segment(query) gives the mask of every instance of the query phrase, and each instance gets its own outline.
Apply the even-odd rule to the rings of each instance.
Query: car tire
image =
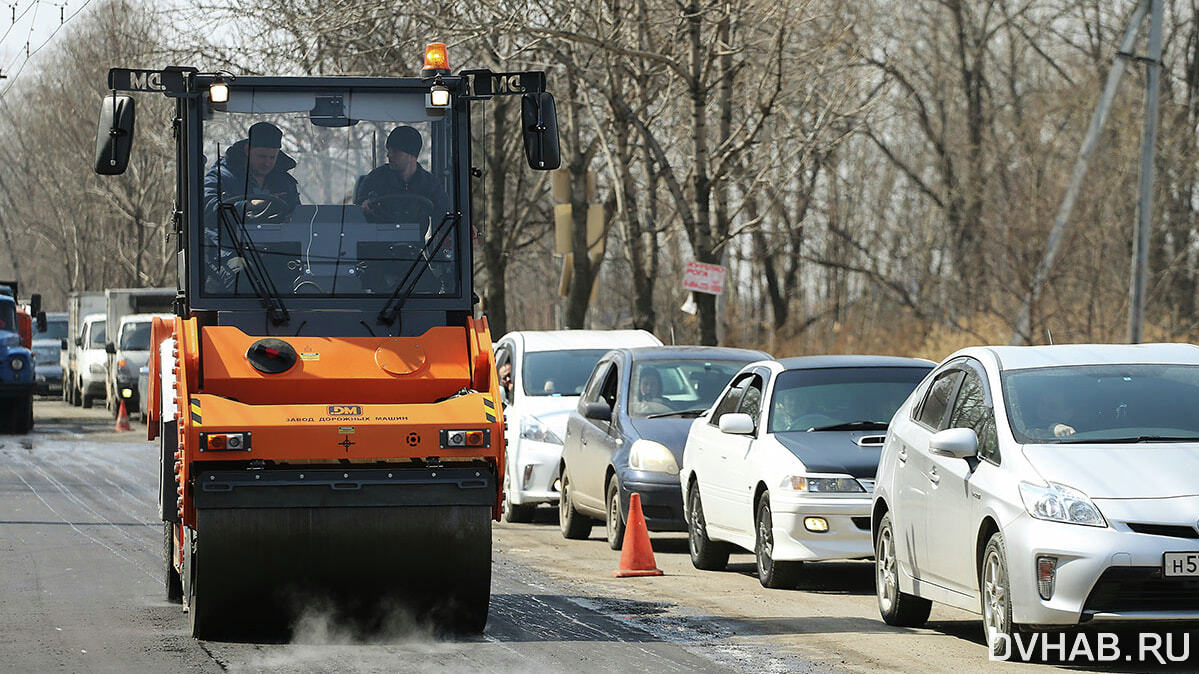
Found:
[[[755,556],[757,561],[759,580],[763,587],[775,589],[794,589],[798,584],[802,568],[802,561],[778,561],[773,558],[773,533],[769,494],[767,491],[760,497],[755,518]]]
[[[619,485],[616,476],[612,475],[609,479],[606,491],[606,506],[607,514],[605,526],[608,545],[613,550],[621,550],[623,543],[626,520],[622,510]]]
[[[893,527],[890,514],[886,512],[881,519],[875,541],[876,590],[881,618],[889,625],[907,627],[920,627],[926,623],[931,611],[932,601],[901,592],[899,588],[898,568]]]
[[[688,491],[687,514],[688,537],[690,558],[693,565],[696,569],[717,571],[724,570],[727,566],[731,549],[729,543],[712,541],[707,535],[705,518],[703,512],[698,482],[693,480]]]
[[[567,539],[585,539],[589,538],[594,524],[592,520],[578,512],[574,507],[571,498],[569,478],[564,468],[562,472],[561,491],[559,502],[559,511],[560,529],[563,537]]]
[[[81,407],[85,409],[89,409],[93,407],[93,397],[84,392],[81,396]]]
[[[996,532],[990,538],[984,550],[979,576],[979,583],[981,610],[985,640],[990,653],[1002,657],[1013,652],[1014,636],[1020,630],[1012,621],[1011,592],[1002,533]]]
[[[502,503],[502,516],[504,521],[510,523],[526,523],[532,521],[535,506],[513,504],[508,497],[508,490],[511,488],[506,486]]]

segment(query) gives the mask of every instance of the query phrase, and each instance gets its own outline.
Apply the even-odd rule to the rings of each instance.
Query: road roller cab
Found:
[[[173,100],[177,163],[175,229],[180,269],[175,319],[154,321],[148,388],[149,436],[161,440],[161,508],[168,596],[188,602],[194,636],[209,636],[274,625],[303,609],[305,601],[333,602],[376,621],[378,607],[398,604],[443,628],[480,632],[486,620],[490,577],[490,520],[499,516],[505,438],[487,319],[477,315],[472,281],[471,106],[495,96],[520,95],[527,162],[535,169],[555,169],[559,164],[554,106],[542,73],[450,72],[443,46],[431,45],[421,77],[243,77],[179,67],[156,71],[112,69],[99,123],[95,171],[106,175],[124,172],[133,135],[134,98],[121,92],[158,92]]]

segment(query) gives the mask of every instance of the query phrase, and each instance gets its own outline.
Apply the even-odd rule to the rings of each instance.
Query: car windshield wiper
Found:
[[[856,421],[818,427],[809,428],[808,431],[828,431],[851,430],[885,430],[889,427],[887,422],[883,422],[867,420]]]
[[[461,213],[455,211],[446,213],[427,239],[418,253],[418,259],[407,271],[378,315],[378,322],[390,325],[402,309],[406,300],[414,291],[425,271],[429,269],[432,261],[429,251],[440,249],[461,218]]]
[[[1175,436],[1143,435],[1137,436],[1110,438],[1071,438],[1048,440],[1044,441],[1058,444],[1132,444],[1152,442],[1199,442],[1199,436]]]
[[[661,418],[678,416],[676,417],[697,417],[706,412],[708,408],[698,408],[696,409],[691,409],[658,413],[647,415],[646,418]]]
[[[225,227],[234,247],[236,255],[248,264],[245,269],[247,279],[267,310],[270,320],[277,325],[289,322],[289,314],[270,276],[265,270],[265,265],[257,249],[251,245],[246,245],[250,238],[243,219],[238,218],[233,205],[222,201],[218,203],[217,212],[218,222]]]

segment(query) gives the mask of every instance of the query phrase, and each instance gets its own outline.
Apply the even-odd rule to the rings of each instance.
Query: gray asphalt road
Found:
[[[500,549],[496,554],[491,612],[484,637],[462,641],[437,640],[426,628],[397,615],[385,632],[367,637],[347,632],[316,605],[304,615],[291,644],[203,642],[188,637],[186,615],[162,596],[161,524],[156,519],[155,448],[136,425],[133,433],[115,434],[104,412],[78,410],[54,401],[37,402],[37,430],[27,437],[0,436],[0,669],[7,671],[432,671],[790,671],[811,669],[813,665],[793,654],[778,654],[760,645],[740,645],[697,622],[646,618],[669,611],[669,603],[613,597],[544,576]]]

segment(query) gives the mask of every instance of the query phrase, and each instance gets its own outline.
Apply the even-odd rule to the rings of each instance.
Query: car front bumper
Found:
[[[558,488],[559,470],[563,445],[543,442],[519,438],[506,449],[512,457],[512,469],[508,479],[510,488],[507,494],[513,504],[524,505],[543,503],[557,503],[559,498]]]
[[[639,494],[647,527],[651,531],[659,532],[687,530],[684,514],[681,485],[676,475],[662,475],[672,481],[658,481],[657,475],[639,471],[627,471],[619,476],[621,504],[626,520],[629,509],[630,495],[635,492]]]
[[[1112,518],[1106,528],[1093,527],[1038,520],[1025,513],[1004,528],[1004,541],[1012,599],[1013,622],[1020,624],[1055,626],[1107,623],[1138,623],[1172,621],[1199,621],[1199,577],[1169,578],[1161,574],[1165,552],[1199,552],[1199,539],[1141,533],[1131,530],[1124,521],[1161,522],[1177,521],[1178,517],[1162,517],[1160,513],[1141,513],[1138,519]],[[1053,593],[1049,599],[1040,598],[1036,577],[1037,557],[1057,558]],[[1199,512],[1199,496],[1175,499],[1159,499],[1158,510],[1167,502],[1174,502],[1170,507],[1192,514]],[[1097,501],[1100,510],[1110,517],[1108,510],[1119,509],[1127,517],[1130,504]]]
[[[870,529],[871,497],[868,493],[858,497],[834,497],[792,496],[771,491],[771,508],[774,538],[773,558],[780,561],[814,561],[838,559],[861,559],[874,555]],[[827,522],[828,530],[824,532],[810,531],[805,525],[806,518],[821,518]]]

